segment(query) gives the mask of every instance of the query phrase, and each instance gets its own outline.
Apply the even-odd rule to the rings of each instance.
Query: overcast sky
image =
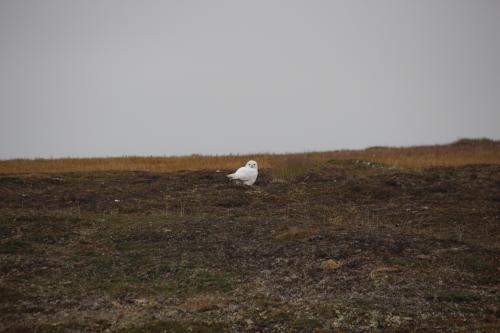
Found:
[[[234,1],[102,1],[40,1],[0,0],[0,158],[31,157],[214,154],[265,152],[294,152],[388,145],[395,146],[449,142],[462,137],[500,137],[500,1],[460,0],[329,1]]]

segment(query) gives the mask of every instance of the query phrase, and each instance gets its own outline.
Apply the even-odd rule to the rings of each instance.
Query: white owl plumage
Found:
[[[249,160],[244,167],[240,167],[235,173],[227,175],[227,177],[233,180],[238,180],[242,182],[243,184],[248,185],[253,185],[255,182],[257,178],[258,174],[258,166],[256,161],[252,160]]]

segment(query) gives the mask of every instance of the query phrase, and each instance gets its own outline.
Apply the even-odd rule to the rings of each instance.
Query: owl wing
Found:
[[[240,167],[234,174],[235,178],[233,179],[239,179],[243,181],[247,181],[252,179],[253,175],[251,168],[245,167]]]

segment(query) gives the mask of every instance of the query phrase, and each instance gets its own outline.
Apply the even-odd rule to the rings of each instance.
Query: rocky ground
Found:
[[[67,173],[62,174],[0,175],[0,332],[279,332],[396,331],[464,331],[496,332],[500,326],[500,166],[437,167],[420,170],[394,169],[363,161],[330,161],[305,174],[287,180],[274,177],[271,170],[262,170],[255,187],[230,184],[225,177],[226,170],[169,173],[125,172]]]

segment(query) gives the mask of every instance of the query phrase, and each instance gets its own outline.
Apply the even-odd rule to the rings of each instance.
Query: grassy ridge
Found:
[[[204,170],[233,169],[239,167],[248,159],[256,159],[259,163],[259,167],[275,169],[279,173],[295,173],[312,165],[334,159],[358,159],[370,161],[396,167],[413,168],[419,168],[433,166],[457,166],[473,164],[500,164],[500,142],[487,139],[463,139],[448,145],[421,146],[396,148],[380,147],[374,147],[361,150],[349,150],[285,154],[263,154],[214,156],[196,155],[172,157],[144,157],[134,156],[103,158],[73,158],[51,159],[17,159],[0,161],[0,173],[34,173],[39,172],[50,173],[100,171],[138,171],[169,172],[183,170]]]

